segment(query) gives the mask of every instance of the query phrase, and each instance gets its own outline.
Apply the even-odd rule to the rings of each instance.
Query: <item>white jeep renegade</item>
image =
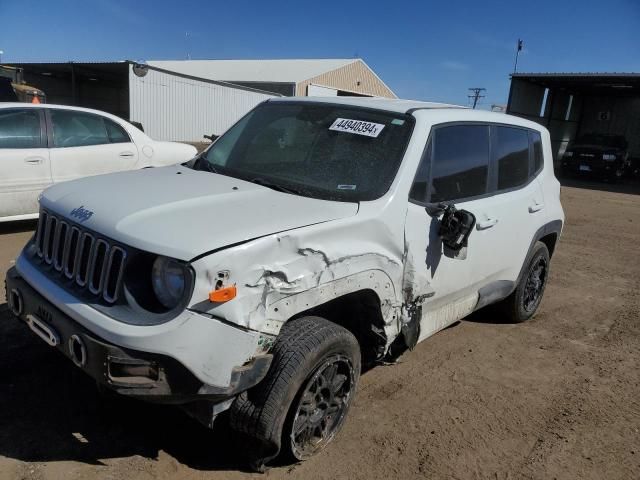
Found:
[[[243,443],[252,465],[258,470],[280,453],[302,461],[329,443],[341,427],[356,391],[361,367],[394,356],[480,308],[494,303],[496,314],[516,323],[532,317],[541,302],[551,259],[564,222],[548,131],[536,123],[510,116],[445,105],[396,100],[348,98],[310,99],[291,98],[266,101],[245,116],[204,152],[188,164],[92,177],[54,186],[43,192],[38,230],[6,276],[8,307],[46,342],[60,350],[101,385],[127,396],[180,405],[210,427],[217,414],[227,410],[232,430]]]

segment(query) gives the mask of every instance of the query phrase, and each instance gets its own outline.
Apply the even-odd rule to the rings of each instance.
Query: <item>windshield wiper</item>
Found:
[[[211,173],[219,173],[215,167],[207,160],[206,159],[203,152],[197,157],[194,165],[195,169],[200,170],[207,171]]]
[[[289,187],[284,186],[280,184],[274,183],[260,177],[258,177],[248,180],[251,182],[280,192],[298,195],[301,195],[301,191],[297,189]]]

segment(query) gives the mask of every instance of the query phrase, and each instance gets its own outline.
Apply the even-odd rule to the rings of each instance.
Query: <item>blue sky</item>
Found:
[[[640,0],[526,1],[343,1],[294,2],[237,0],[230,2],[180,0],[56,0],[30,1],[0,0],[0,49],[5,62],[50,61],[180,59],[235,58],[363,58],[400,97],[467,104],[468,87],[486,87],[484,106],[506,102],[517,38],[523,38],[525,46],[519,61],[519,71],[640,71]]]

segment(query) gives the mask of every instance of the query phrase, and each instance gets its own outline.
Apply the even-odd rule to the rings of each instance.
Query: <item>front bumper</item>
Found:
[[[563,158],[561,164],[563,173],[567,174],[578,175],[602,177],[615,177],[617,171],[623,170],[623,165],[617,161],[591,160],[593,159],[585,160],[568,158]]]
[[[149,401],[178,404],[204,400],[218,402],[231,398],[257,384],[267,374],[271,361],[271,355],[258,355],[246,364],[231,368],[229,385],[218,386],[205,383],[180,362],[171,356],[122,347],[99,337],[61,311],[33,288],[13,268],[8,271],[6,278],[7,301],[12,312],[29,326],[33,332],[73,361],[81,369],[102,385],[121,394]]]

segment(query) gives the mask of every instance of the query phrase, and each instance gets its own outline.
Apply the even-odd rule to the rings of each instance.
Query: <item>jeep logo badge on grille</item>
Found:
[[[83,222],[87,220],[93,216],[94,212],[91,211],[84,208],[84,206],[80,206],[80,207],[74,209],[70,212],[70,216],[73,217],[77,218],[80,222]]]

